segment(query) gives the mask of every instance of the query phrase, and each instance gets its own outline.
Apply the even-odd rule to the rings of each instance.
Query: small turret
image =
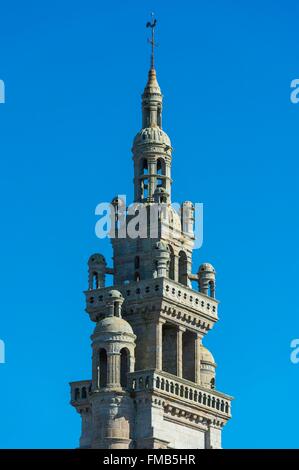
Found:
[[[121,310],[124,299],[122,295],[119,291],[114,289],[109,291],[105,301],[105,308],[106,310],[105,317],[97,323],[92,337],[93,343],[93,352],[96,357],[93,366],[93,389],[110,388],[120,388],[126,386],[126,373],[134,371],[134,359],[135,337],[132,328],[128,322],[121,317]],[[122,356],[126,356],[125,360]]]
[[[216,372],[215,370],[217,366],[213,357],[210,351],[202,345],[200,347],[200,371],[201,385],[206,388],[215,389],[215,384]]]
[[[198,276],[199,286],[200,292],[204,294],[213,298],[215,298],[216,271],[212,265],[208,263],[204,263],[199,267]]]
[[[103,255],[99,254],[95,254],[91,255],[88,261],[89,284],[89,289],[97,289],[105,286],[106,261]]]
[[[166,277],[168,273],[169,267],[169,263],[170,255],[169,251],[167,247],[163,242],[160,241],[156,243],[155,249],[156,269],[157,277]]]
[[[121,317],[121,310],[124,299],[120,292],[114,289],[108,292],[105,300],[106,310],[106,317],[97,323],[92,336],[93,362],[91,404],[92,402],[94,420],[98,423],[93,434],[92,448],[108,448],[113,449],[129,447],[132,438],[133,404],[127,391],[128,383],[128,373],[133,372],[135,362],[134,353],[136,337],[129,323]]]

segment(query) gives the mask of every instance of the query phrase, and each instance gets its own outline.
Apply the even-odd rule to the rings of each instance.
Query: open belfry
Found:
[[[123,236],[123,223],[126,229],[132,220],[132,215],[122,218],[126,211],[121,198],[113,198],[112,205],[116,212],[114,234],[111,238],[113,249],[113,266],[109,266],[102,254],[93,254],[88,261],[89,280],[86,292],[86,310],[95,326],[92,336],[92,379],[71,383],[71,403],[81,415],[82,426],[79,448],[127,449],[202,449],[221,448],[222,428],[231,416],[231,397],[217,390],[215,380],[216,364],[212,355],[202,344],[203,339],[218,319],[218,302],[215,297],[215,270],[211,264],[205,262],[196,270],[192,270],[192,253],[194,246],[194,205],[188,201],[183,203],[179,212],[171,206],[171,180],[172,146],[169,138],[162,128],[162,95],[157,79],[154,63],[154,35],[156,19],[147,24],[152,30],[152,45],[151,64],[142,98],[142,127],[133,141],[134,181],[134,200],[137,208],[142,206],[148,216],[144,225],[145,236]],[[105,278],[109,275],[113,276],[112,287],[105,287]],[[153,229],[150,216],[153,212],[158,215]]]

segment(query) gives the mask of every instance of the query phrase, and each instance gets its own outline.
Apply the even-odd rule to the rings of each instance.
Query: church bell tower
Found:
[[[151,28],[152,57],[147,81],[142,97],[142,126],[134,140],[132,149],[134,166],[134,207],[146,215],[146,223],[142,222],[143,236],[131,237],[129,227],[132,222],[132,213],[121,219],[128,235],[119,237],[120,217],[115,220],[115,236],[111,239],[113,248],[113,264],[110,268],[101,254],[93,254],[88,260],[88,288],[86,292],[86,310],[95,325],[92,341],[92,379],[71,383],[71,403],[81,415],[82,423],[80,447],[115,449],[137,448],[154,449],[162,448],[187,449],[221,448],[221,430],[231,416],[231,397],[219,391],[216,386],[216,364],[213,356],[203,344],[205,336],[218,320],[218,302],[216,298],[216,271],[210,263],[203,263],[197,270],[192,268],[192,253],[194,245],[194,205],[186,200],[177,212],[171,204],[172,181],[171,177],[172,147],[170,139],[162,128],[162,97],[154,64],[154,35],[156,23],[154,19],[146,25]],[[117,197],[111,202],[117,215],[128,213],[122,200]],[[113,287],[105,287],[106,275],[113,276]],[[157,216],[153,227],[151,216],[154,212]]]

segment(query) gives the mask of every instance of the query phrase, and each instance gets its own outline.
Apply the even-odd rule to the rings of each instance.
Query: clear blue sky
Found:
[[[146,25],[150,11],[154,10],[159,20],[157,61],[158,79],[164,95],[164,128],[173,141],[173,193],[175,201],[191,200],[204,203],[204,246],[194,254],[194,271],[204,260],[213,263],[217,270],[217,296],[221,301],[219,322],[204,344],[212,350],[218,363],[217,388],[236,397],[233,406],[233,418],[223,432],[223,447],[299,447],[298,424],[299,365],[290,363],[290,340],[299,337],[298,292],[298,138],[299,106],[290,103],[290,81],[299,77],[298,34],[299,5],[295,0],[195,1],[54,1],[12,1],[0,3],[0,78],[6,83],[6,105],[0,105],[0,199],[1,203],[0,338],[6,342],[6,364],[0,366],[0,447],[76,447],[80,431],[80,418],[69,405],[69,381],[89,378],[91,361],[90,338],[92,326],[85,311],[83,291],[87,286],[86,260],[92,252],[99,251],[111,257],[109,242],[97,240],[94,233],[95,206],[119,193],[133,195],[131,150],[132,138],[140,127],[140,95],[145,84],[149,61]]]

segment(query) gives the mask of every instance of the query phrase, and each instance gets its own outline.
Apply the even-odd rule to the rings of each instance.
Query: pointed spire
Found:
[[[148,73],[148,79],[142,97],[142,109],[143,111],[142,128],[157,127],[155,126],[162,127],[162,95],[161,90],[158,83],[156,75],[156,71],[154,67],[154,49],[156,45],[155,40],[155,29],[157,21],[154,17],[153,12],[151,21],[147,22],[146,27],[151,28],[152,34],[151,39],[149,39],[151,46],[151,56],[150,69]]]
[[[148,21],[146,25],[147,28],[150,27],[152,31],[151,37],[152,38],[148,40],[151,45],[151,57],[150,68],[153,69],[154,69],[154,48],[155,48],[157,44],[155,42],[155,28],[157,23],[157,19],[154,18],[154,13],[152,13],[151,16],[151,21]]]
[[[151,95],[155,94],[160,95],[162,96],[160,87],[157,80],[156,70],[152,68],[151,68],[148,73],[148,78],[144,91],[143,96],[146,97],[147,95]]]

